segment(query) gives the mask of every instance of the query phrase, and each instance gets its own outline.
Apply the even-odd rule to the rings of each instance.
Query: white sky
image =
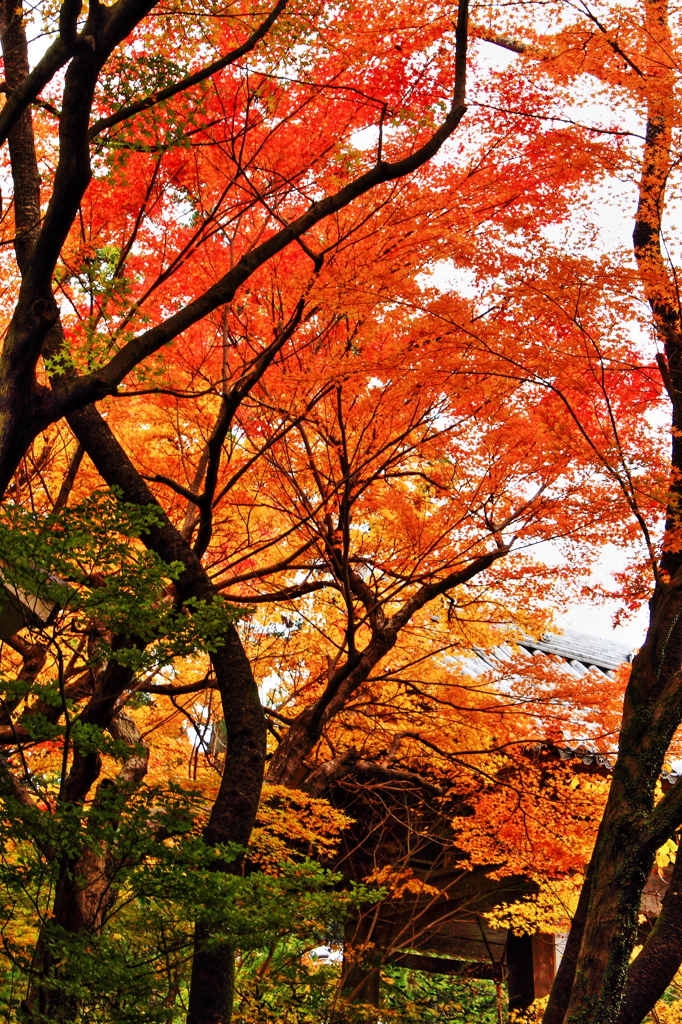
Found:
[[[611,637],[636,649],[643,643],[648,623],[648,608],[642,608],[626,623],[614,629],[612,619],[621,606],[616,602],[607,602],[601,605],[594,605],[586,603],[568,604],[562,612],[556,616],[557,624],[593,635],[606,638]],[[591,581],[603,583],[611,581],[611,573],[623,569],[626,560],[622,552],[613,546],[604,550],[599,567],[592,574]]]

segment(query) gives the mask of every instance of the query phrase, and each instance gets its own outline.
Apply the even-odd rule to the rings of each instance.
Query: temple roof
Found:
[[[531,656],[543,654],[559,657],[569,672],[579,677],[591,670],[596,670],[612,677],[613,671],[621,665],[632,661],[633,652],[629,646],[617,641],[595,636],[569,629],[558,632],[545,632],[538,638],[524,637],[516,641],[519,650]],[[477,648],[468,654],[457,655],[454,659],[465,673],[476,676],[499,667],[500,663],[509,660],[515,652],[512,643],[503,643],[485,650]]]
[[[532,653],[539,652],[556,655],[570,662],[576,661],[588,668],[595,667],[605,671],[613,670],[625,662],[632,662],[633,653],[630,647],[618,641],[597,637],[570,629],[564,629],[559,633],[544,633],[539,640],[524,639],[519,642],[520,646]]]

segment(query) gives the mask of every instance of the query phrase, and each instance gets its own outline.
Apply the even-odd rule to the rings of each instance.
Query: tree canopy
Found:
[[[682,814],[677,783],[661,798],[659,775],[677,749],[682,699],[679,491],[682,370],[676,239],[679,16],[664,3],[488,6],[345,2],[323,9],[299,0],[275,4],[64,3],[3,4],[0,23],[5,78],[0,116],[3,352],[0,361],[1,776],[7,1020],[229,1022],[236,990],[241,1007],[272,1006],[271,965],[308,993],[313,1020],[332,988],[305,956],[357,906],[407,884],[397,868],[340,889],[330,852],[349,821],[324,801],[333,786],[360,776],[453,799],[456,844],[472,863],[567,886],[575,896],[569,940],[544,1024],[641,1022],[682,964],[675,875],[656,927],[629,969],[641,893],[655,858],[668,857]],[[542,632],[567,599],[618,599],[623,615],[650,601],[651,627],[631,672],[575,678],[548,659],[526,659],[513,642]],[[530,764],[527,748],[541,742],[585,742],[617,758],[611,782],[581,783]],[[626,551],[629,566],[610,589],[588,579],[604,544]],[[509,663],[472,680],[462,656],[507,641]]]

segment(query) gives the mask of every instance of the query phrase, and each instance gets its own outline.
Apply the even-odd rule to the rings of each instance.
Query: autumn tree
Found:
[[[456,69],[448,59],[423,85],[424,97],[454,96],[438,125],[431,116],[411,135],[410,118],[384,146],[381,141],[396,119],[388,110],[389,98],[373,99],[373,71],[346,59],[340,39],[315,60],[317,72],[310,76],[311,39],[321,28],[302,11],[273,30],[287,3],[281,2],[263,20],[247,11],[216,18],[214,10],[195,11],[180,25],[170,9],[154,20],[151,5],[64,7],[46,26],[54,38],[33,69],[29,65],[25,22],[20,8],[6,8],[2,30],[7,99],[2,117],[13,189],[11,228],[19,277],[8,303],[2,374],[3,488],[35,437],[65,415],[101,474],[130,502],[157,509],[160,516],[144,538],[162,558],[185,565],[176,587],[180,602],[213,602],[216,590],[200,560],[210,539],[214,477],[220,449],[236,407],[286,341],[305,312],[305,297],[293,302],[272,342],[264,345],[245,375],[229,387],[223,375],[222,415],[216,427],[204,496],[201,536],[194,551],[159,506],[106,423],[89,403],[113,392],[136,366],[231,300],[250,276],[298,238],[315,272],[324,256],[311,252],[302,235],[364,194],[417,169],[438,150],[464,115],[466,9],[459,17]],[[235,628],[229,627],[211,656],[228,726],[229,748],[220,789],[205,834],[207,843],[248,842],[262,782],[265,730],[253,678]],[[230,943],[207,944],[206,924],[199,923],[189,1020],[227,1020],[231,998]],[[89,185],[94,217],[108,217],[102,196],[116,179],[144,183],[140,159],[151,172],[113,245],[90,249],[82,204]],[[130,670],[113,659],[108,670],[105,701],[97,690],[85,718],[95,715],[97,727],[109,726],[116,699],[131,685]],[[340,166],[348,131],[378,123],[380,147],[364,167]],[[184,139],[217,144],[218,161],[176,161]],[[153,210],[162,225],[172,207],[185,223],[169,252],[149,214]],[[277,83],[276,71],[297,49],[300,85],[286,92]],[[68,800],[83,801],[98,772],[76,769]],[[267,37],[272,47],[256,72],[238,63]],[[306,123],[318,122],[316,145],[306,131],[306,148],[290,144]],[[58,889],[55,918],[68,921],[72,913],[59,903],[71,898],[68,885]],[[123,40],[139,54],[139,77],[132,79]],[[75,309],[76,323],[65,321],[57,294]],[[36,107],[49,118],[36,134],[31,113]],[[413,86],[396,80],[396,100]],[[179,46],[185,57],[178,62],[165,57]],[[41,357],[48,377],[35,375]],[[137,275],[128,260],[143,262]],[[91,308],[83,317],[80,296]]]
[[[159,700],[195,696],[199,715],[218,692],[228,748],[204,837],[207,848],[248,845],[267,763],[270,781],[320,792],[362,760],[398,772],[403,757],[419,768],[433,755],[476,775],[476,757],[586,722],[580,693],[531,694],[532,715],[508,714],[491,688],[481,700],[468,696],[452,655],[497,637],[500,626],[538,630],[605,540],[628,546],[643,538],[645,552],[624,595],[629,603],[646,598],[669,481],[664,432],[649,412],[661,406],[661,381],[674,397],[674,355],[657,366],[640,335],[642,286],[667,346],[675,307],[659,250],[661,185],[669,165],[667,118],[674,118],[668,40],[658,13],[611,28],[588,8],[575,17],[558,5],[559,33],[521,30],[507,11],[474,11],[473,30],[519,52],[523,73],[488,74],[479,48],[468,60],[478,98],[465,110],[467,12],[411,5],[409,11],[358,4],[325,12],[282,1],[265,15],[246,7],[179,9],[123,1],[37,12],[50,44],[31,69],[24,14],[7,5],[2,30],[6,88],[0,123],[12,196],[3,220],[7,276],[0,412],[0,472],[8,506],[56,516],[105,483],[145,520],[135,539],[165,565],[149,605],[173,608],[173,630],[226,601],[248,613],[238,628],[234,613],[202,641],[208,657],[189,678],[145,678],[118,650],[146,651],[159,636],[113,628],[93,686],[76,691],[79,722],[110,732],[134,692]],[[595,951],[611,949],[611,933],[586,933],[585,953],[596,978],[585,1014],[619,996],[637,896],[648,862],[672,831],[672,794],[652,812],[654,786],[678,713],[666,704],[665,733],[653,738],[647,710],[642,742],[657,744],[638,798],[663,826],[637,849],[599,855],[635,867],[618,913],[593,905],[590,920],[618,935],[620,963],[603,991]],[[642,167],[637,273],[619,253],[591,245],[582,217],[592,189]],[[208,911],[198,914],[189,1015],[192,1024],[230,1019],[233,942]],[[618,125],[585,129],[574,112],[577,73],[656,106],[642,164]],[[66,744],[64,802],[88,807],[102,767],[77,733]],[[657,575],[655,637],[674,635],[674,542],[668,541]],[[53,916],[76,932],[84,926],[75,866],[65,863]],[[21,715],[45,715],[38,689],[25,707],[8,706],[4,737],[20,779],[24,746]],[[14,637],[10,669],[29,683],[42,671],[44,649]],[[560,572],[533,558],[533,548],[550,538],[562,543],[567,562]],[[615,898],[606,878],[587,886],[571,940],[577,951],[586,900]],[[607,815],[633,823],[620,765]],[[674,687],[675,665],[651,668],[653,638],[635,667]],[[569,950],[550,1015],[563,1012],[573,960]],[[615,728],[610,701],[599,741],[607,746]],[[100,590],[95,569],[77,586]],[[214,864],[226,878],[239,861]],[[64,704],[49,713],[65,728]]]

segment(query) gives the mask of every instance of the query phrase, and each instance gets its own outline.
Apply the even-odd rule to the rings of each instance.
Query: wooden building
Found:
[[[448,823],[463,810],[446,804],[434,793],[413,790],[407,780],[403,786],[384,786],[369,765],[358,767],[354,775],[329,793],[332,800],[356,821],[347,834],[335,866],[350,880],[360,881],[387,866],[407,872],[425,888],[416,895],[407,885],[404,894],[363,908],[345,927],[343,991],[349,1001],[381,1005],[381,966],[394,963],[417,970],[463,977],[486,978],[507,986],[510,1009],[522,1010],[549,993],[567,935],[520,935],[491,928],[483,914],[503,904],[517,901],[536,892],[533,881],[523,876],[489,878],[495,867],[467,870]],[[537,653],[557,655],[567,671],[579,677],[591,669],[608,674],[632,656],[625,646],[568,630],[560,635],[545,635],[540,641],[525,640],[521,646],[530,657]],[[605,774],[612,768],[610,758],[583,747],[567,748],[544,744],[528,751],[528,756],[566,761],[575,771]],[[462,660],[465,672],[475,676],[509,657],[509,648],[501,647],[485,652],[477,651]],[[647,913],[654,916],[666,884],[657,874],[650,880],[645,897]]]

